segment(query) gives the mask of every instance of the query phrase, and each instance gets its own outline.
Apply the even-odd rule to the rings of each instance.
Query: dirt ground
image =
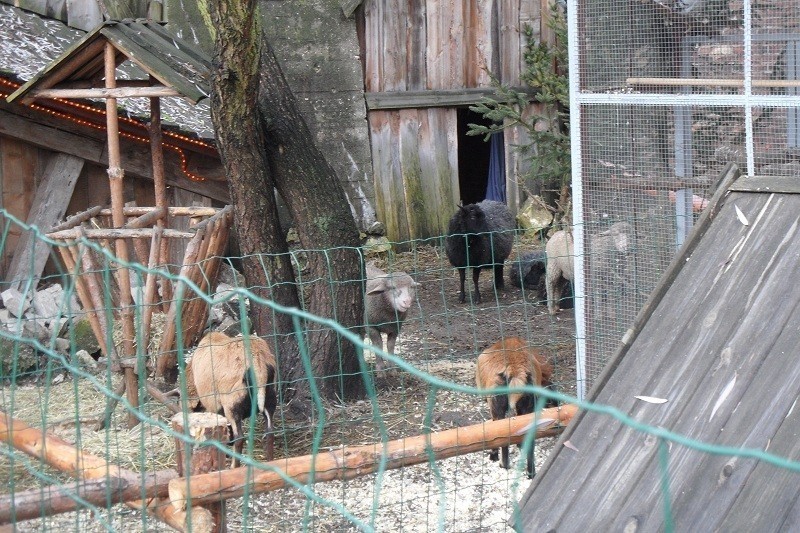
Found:
[[[474,387],[474,361],[482,350],[504,337],[519,336],[545,351],[554,367],[554,384],[561,393],[575,394],[574,347],[574,317],[571,309],[552,318],[535,294],[506,282],[504,288],[495,292],[490,270],[480,274],[481,304],[458,303],[458,276],[439,249],[427,245],[406,253],[376,259],[384,270],[405,270],[420,283],[416,306],[411,309],[397,343],[396,354],[415,368],[413,375],[395,368],[373,376],[378,397],[349,403],[324,405],[324,416],[301,419],[281,408],[276,414],[276,459],[310,453],[316,437],[320,449],[373,443],[383,438],[393,439],[425,433],[427,419],[433,431],[477,423],[490,418],[483,398],[448,388],[449,384]],[[483,531],[510,532],[507,524],[528,484],[517,449],[512,447],[512,470],[503,470],[482,452],[361,477],[347,481],[323,483],[304,488],[295,487],[228,502],[229,528],[268,531]],[[98,389],[97,383],[82,377],[69,376],[45,390],[39,384],[29,384],[3,393],[3,407],[40,428],[43,419],[49,420],[50,431],[73,443],[79,438],[83,449],[136,471],[166,468],[175,463],[173,438],[159,424],[142,424],[131,430],[123,429],[124,413],[118,407],[112,434],[93,431],[90,427],[104,404],[90,403],[116,385],[113,381]],[[17,524],[19,532],[69,528],[84,531],[159,531],[168,529],[119,504],[109,510],[85,511]],[[40,483],[20,466],[28,461],[20,459],[9,473],[9,457],[0,456],[0,479],[14,480],[15,491],[38,487]],[[167,409],[151,401],[143,407],[148,417],[168,425]],[[540,468],[556,439],[536,441],[536,464]],[[253,459],[263,460],[262,442],[255,441]],[[516,248],[509,260],[530,249],[530,245]],[[259,420],[256,435],[263,428]],[[67,423],[52,423],[63,418]]]

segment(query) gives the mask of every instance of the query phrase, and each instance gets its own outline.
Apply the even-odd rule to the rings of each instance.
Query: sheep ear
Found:
[[[415,287],[419,287],[422,285],[418,282],[414,281],[413,283],[412,281],[411,287],[417,288]]]
[[[382,285],[380,285],[368,290],[366,293],[368,295],[381,294],[379,293],[385,292],[386,288]]]

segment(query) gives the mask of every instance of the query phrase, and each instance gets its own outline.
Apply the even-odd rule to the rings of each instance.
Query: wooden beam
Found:
[[[436,460],[522,442],[528,427],[535,421],[532,414],[390,441],[386,445],[346,446],[310,455],[272,461],[256,469],[243,467],[186,478],[177,478],[169,481],[169,498],[175,508],[182,511],[190,500],[193,506],[242,496],[246,489],[250,495],[286,487],[286,482],[279,472],[302,483],[308,483],[313,478],[314,482],[353,478],[377,472],[383,457],[387,459],[386,470],[429,462],[432,454]],[[570,404],[542,410],[538,420],[551,419],[556,425],[536,431],[536,437],[553,436],[558,434],[577,412],[577,406]]]
[[[504,101],[493,88],[476,88],[472,89],[440,90],[412,91],[398,91],[365,93],[365,98],[368,111],[379,110],[415,108],[440,107],[451,107],[473,105],[479,103],[483,97],[489,97],[501,102]],[[527,94],[530,102],[535,96],[536,92],[530,88],[517,88],[513,90]]]
[[[27,218],[27,224],[36,226],[46,232],[64,216],[79,176],[84,166],[83,159],[61,153],[57,153],[49,157],[42,177]],[[50,253],[50,245],[42,241],[34,242],[35,237],[33,231],[26,231],[21,234],[12,259],[6,279],[10,281],[13,288],[20,290],[22,285],[29,279],[38,280],[44,268]]]
[[[179,531],[184,529],[185,513],[177,513],[172,505],[165,505],[167,483],[179,475],[173,470],[159,471],[145,475],[145,479],[152,478],[153,482],[146,482],[142,493],[142,474],[129,471],[108,463],[101,458],[83,452],[60,438],[45,433],[0,411],[0,440],[20,451],[40,460],[61,471],[81,479],[101,479],[114,478],[126,481],[134,498],[146,498],[142,500],[129,500],[125,503],[132,508],[145,510]]]
[[[167,97],[182,96],[179,92],[171,88],[163,86],[150,86],[148,87],[130,87],[108,88],[66,89],[56,88],[35,90],[28,93],[35,98],[59,98],[63,99],[106,98],[156,97]]]
[[[83,235],[91,240],[96,239],[116,239],[139,238],[152,238],[153,232],[153,228],[126,229],[120,228],[111,228],[107,229],[85,229],[82,233],[76,229],[69,229],[47,234],[48,238],[62,240],[75,240],[79,238]],[[172,230],[163,230],[163,236],[169,238],[182,238],[189,239],[194,236],[194,232],[187,232]]]
[[[73,80],[65,81],[51,88],[54,89],[87,89],[96,88],[96,83],[91,80],[85,80]],[[152,86],[164,87],[160,84],[154,84],[150,80],[140,79],[127,79],[123,80],[117,80],[117,87],[154,87]]]
[[[800,185],[796,177],[776,176],[756,176],[750,177],[746,176],[742,176],[735,181],[730,187],[730,191],[744,192],[763,193],[794,194],[800,193]]]
[[[140,483],[133,484],[128,480],[112,477],[93,480],[85,480],[72,483],[54,485],[0,496],[0,525],[20,522],[27,520],[86,509],[86,504],[103,507],[141,498],[142,487]],[[153,474],[146,474],[143,479],[145,492],[152,491],[152,487],[157,481]],[[84,501],[79,502],[77,498]]]
[[[744,87],[744,80],[740,79],[700,78],[666,78],[648,77],[632,77],[626,79],[626,85],[668,86],[689,87],[697,86],[724,87]],[[768,88],[785,88],[800,87],[800,80],[765,80],[755,79],[751,81],[753,87]]]
[[[168,208],[168,214],[172,217],[182,216],[195,217],[209,217],[215,215],[219,212],[219,208],[200,206],[173,206]],[[127,206],[122,210],[126,216],[141,216],[153,211],[157,207],[133,206]],[[111,209],[105,208],[97,213],[101,216],[111,216]]]
[[[108,166],[108,159],[104,141],[67,131],[54,125],[39,123],[29,117],[25,117],[2,109],[0,101],[0,134],[26,142],[45,149],[72,155],[98,165]],[[231,202],[226,181],[207,180],[200,182],[191,180],[183,174],[179,162],[172,159],[165,161],[166,179],[167,184],[226,203]],[[132,143],[125,143],[122,152],[122,165],[129,173],[142,178],[153,179],[151,157],[148,149],[131,149]]]

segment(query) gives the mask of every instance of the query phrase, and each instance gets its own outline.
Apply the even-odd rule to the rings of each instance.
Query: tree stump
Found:
[[[175,432],[190,436],[195,442],[187,443],[176,437],[176,469],[180,476],[190,477],[199,474],[204,474],[225,469],[227,458],[225,452],[209,443],[212,441],[227,442],[229,438],[228,422],[224,417],[216,414],[205,412],[201,413],[189,413],[186,417],[189,426],[184,428],[184,413],[174,414],[170,422]],[[226,532],[225,502],[221,501],[201,507],[193,507],[191,511],[191,531]],[[180,511],[186,510],[187,501],[176,502],[172,504]],[[186,524],[186,529],[189,529],[190,524]],[[211,520],[207,520],[210,514]]]

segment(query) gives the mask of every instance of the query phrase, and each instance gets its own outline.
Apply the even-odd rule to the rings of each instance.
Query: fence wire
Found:
[[[279,382],[279,400],[274,422],[276,430],[275,459],[279,461],[310,454],[319,460],[340,447],[379,443],[477,423],[490,419],[483,393],[474,387],[475,359],[484,348],[503,338],[518,337],[546,352],[553,366],[554,390],[531,389],[562,403],[576,403],[574,321],[569,307],[551,317],[537,289],[508,283],[504,289],[494,289],[491,274],[481,276],[482,304],[458,304],[458,278],[444,256],[441,238],[402,244],[409,252],[374,254],[365,249],[360,252],[389,272],[404,270],[421,285],[400,334],[395,356],[364,341],[357,331],[301,308],[284,307],[258,296],[234,271],[242,258],[227,258],[218,284],[205,293],[189,279],[161,269],[151,271],[165,281],[180,281],[185,287],[175,298],[201,298],[211,309],[209,325],[251,331],[245,316],[258,306],[293,318],[293,335],[302,342],[313,328],[332,331],[343,344],[356,345],[358,372],[367,394],[357,400],[342,391],[342,401],[324,399],[314,387],[321,377],[312,373],[314,353],[300,341],[300,358],[304,368],[295,382]],[[5,285],[21,280],[22,301],[5,298],[0,331],[0,409],[6,414],[110,464],[131,471],[143,485],[147,474],[176,469],[176,441],[193,442],[192,436],[175,431],[170,424],[171,412],[148,394],[143,378],[152,379],[157,343],[137,345],[139,406],[135,408],[119,390],[123,378],[101,354],[100,344],[85,321],[86,308],[76,298],[75,273],[61,265],[54,254],[42,279],[6,280]],[[249,469],[248,480],[265,471],[277,471],[286,488],[263,493],[245,483],[243,496],[228,501],[225,517],[229,528],[275,531],[510,531],[508,520],[520,511],[518,502],[528,485],[523,458],[532,445],[540,467],[554,444],[554,438],[535,440],[529,430],[520,453],[512,447],[512,469],[503,470],[482,451],[438,460],[429,447],[421,464],[388,470],[389,456],[382,456],[376,472],[347,479],[315,483],[329,472],[312,470],[308,479],[295,480],[282,470],[264,464],[263,419],[246,421],[246,443],[240,459]],[[110,484],[99,497],[85,497],[72,489],[75,478],[4,443],[0,447],[0,471],[16,530],[142,531],[167,530],[167,526],[141,509],[113,503],[112,468],[100,478]],[[609,415],[638,431],[707,453],[754,457],[798,472],[800,465],[758,450],[727,449],[637,422],[612,407],[579,402],[581,408]],[[105,281],[103,302],[116,302],[114,275],[119,268],[129,268],[137,288],[150,271],[135,263],[123,264],[95,243],[81,239],[80,244],[96,251],[98,272]],[[4,246],[12,233],[35,232],[34,246],[63,247],[2,211]],[[15,498],[33,494],[42,512],[26,520],[14,519]],[[543,246],[538,238],[519,234],[506,271],[510,277],[515,257]],[[120,308],[98,309],[112,325],[104,345],[110,349],[119,343]],[[292,410],[286,391],[301,386],[304,379],[312,394],[305,411]],[[61,489],[78,510],[60,515],[47,507]],[[300,284],[320,282],[303,278],[302,256],[312,251],[293,250]],[[156,338],[167,320],[155,313],[150,332]],[[135,306],[136,339],[143,339],[141,306]],[[228,443],[215,440],[202,444],[235,455]],[[375,357],[390,359],[395,368],[375,370]],[[97,430],[111,404],[116,403],[110,425]],[[667,456],[663,461],[665,502],[669,502]],[[193,347],[178,349],[180,362],[190,357]],[[186,391],[186,373],[180,372],[177,386]],[[139,422],[131,428],[126,421],[130,414]],[[46,306],[44,294],[56,294]],[[631,252],[641,254],[641,242]],[[22,312],[30,298],[30,311]]]

